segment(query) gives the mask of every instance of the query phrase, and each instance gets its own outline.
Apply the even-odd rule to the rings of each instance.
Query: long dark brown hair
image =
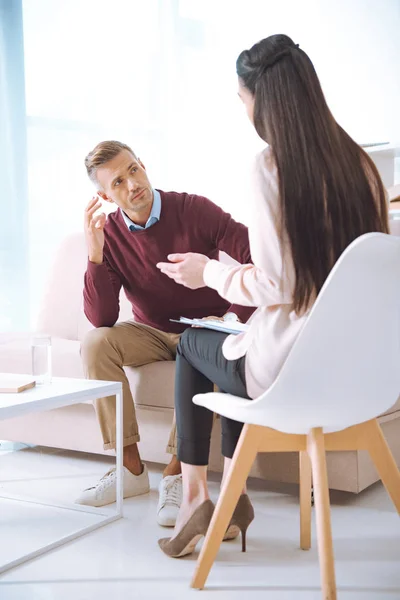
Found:
[[[388,210],[384,187],[374,163],[367,154],[337,123],[328,107],[313,65],[307,54],[286,35],[273,35],[257,43],[249,50],[242,51],[237,60],[236,69],[241,82],[254,96],[254,126],[260,137],[270,145],[276,163],[279,182],[281,224],[288,234],[295,270],[294,310],[298,313],[305,311],[319,292],[333,265],[347,246],[360,235],[375,231],[388,233]]]

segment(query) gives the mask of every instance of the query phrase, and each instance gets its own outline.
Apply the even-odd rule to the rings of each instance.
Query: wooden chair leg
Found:
[[[224,484],[198,560],[194,576],[191,583],[192,588],[201,589],[203,588],[217,554],[226,530],[257,453],[262,428],[254,425],[245,425],[237,446],[229,473]]]
[[[400,473],[390,449],[387,443],[377,420],[375,419],[365,424],[366,428],[366,433],[367,447],[379,475],[398,513],[400,514]]]
[[[300,480],[300,548],[303,550],[309,550],[311,547],[311,514],[312,502],[311,498],[312,482],[312,474],[310,458],[307,451],[302,451],[299,453],[300,473],[299,482]]]
[[[321,576],[323,596],[324,600],[337,600],[336,590],[334,560],[331,525],[329,493],[324,438],[323,432],[321,428],[316,428],[311,430],[308,436],[308,451],[311,459],[315,501],[318,548]]]

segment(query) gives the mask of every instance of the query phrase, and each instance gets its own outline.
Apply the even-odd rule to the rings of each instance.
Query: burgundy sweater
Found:
[[[119,294],[122,286],[132,306],[135,321],[172,333],[181,333],[186,327],[169,321],[182,316],[197,318],[211,315],[220,316],[229,311],[235,312],[245,323],[254,310],[243,307],[231,306],[212,289],[204,288],[193,290],[180,285],[160,272],[155,265],[159,262],[167,261],[167,254],[194,252],[218,259],[219,250],[225,252],[242,264],[251,262],[247,227],[234,220],[219,207],[204,197],[181,193],[160,191],[161,199],[161,211],[160,220],[149,228],[133,232],[129,230],[119,210],[109,215],[105,228],[104,262],[99,265],[88,262],[84,283],[84,312],[94,327],[113,326],[119,318]]]

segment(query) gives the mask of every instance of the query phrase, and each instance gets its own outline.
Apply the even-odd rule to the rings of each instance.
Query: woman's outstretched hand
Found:
[[[156,265],[162,273],[175,280],[177,283],[182,285],[191,289],[197,289],[205,286],[203,275],[206,264],[210,259],[205,255],[189,252],[191,253],[177,254],[171,254],[167,257],[170,262],[168,263],[161,262]]]

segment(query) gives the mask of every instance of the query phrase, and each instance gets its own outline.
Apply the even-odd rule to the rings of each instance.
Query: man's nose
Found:
[[[128,187],[129,191],[133,191],[137,189],[137,183],[134,179],[128,178]]]

